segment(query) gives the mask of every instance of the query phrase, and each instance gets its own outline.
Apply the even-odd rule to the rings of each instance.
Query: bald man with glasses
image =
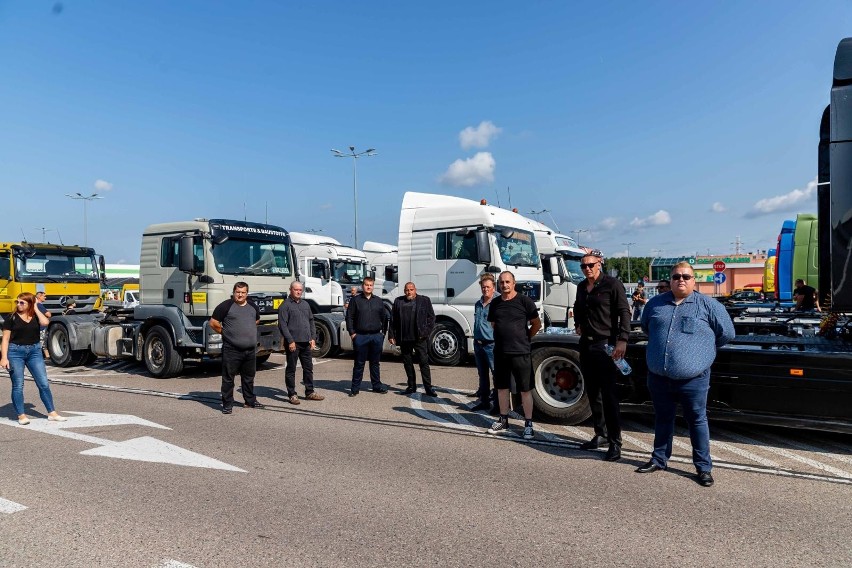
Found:
[[[671,275],[672,289],[649,300],[641,317],[641,327],[648,336],[646,355],[648,371],[647,383],[655,411],[655,429],[654,448],[649,462],[637,469],[637,473],[651,473],[665,468],[671,456],[677,403],[681,404],[688,425],[693,450],[692,457],[697,473],[697,482],[706,488],[713,485],[709,429],[706,412],[707,399],[710,383],[710,370],[718,349],[735,337],[734,326],[725,308],[716,300],[695,291],[694,271],[688,262],[680,262],[673,267]]]

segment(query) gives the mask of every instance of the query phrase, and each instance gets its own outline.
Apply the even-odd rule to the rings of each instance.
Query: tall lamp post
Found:
[[[622,245],[627,247],[627,270],[628,274],[627,283],[632,282],[632,276],[630,260],[630,246],[631,246],[637,243],[633,242],[629,242],[627,243],[621,243]]]
[[[582,233],[589,232],[589,229],[577,229],[569,232],[576,233],[577,237],[576,238],[576,242],[578,247],[581,246],[580,243],[580,234]]]
[[[88,196],[85,196],[78,192],[74,194],[66,194],[66,196],[72,199],[77,200],[83,200],[83,209],[84,231],[84,246],[87,246],[87,206],[88,202],[97,199],[103,199],[103,196],[99,196],[96,192]]]
[[[353,160],[353,187],[354,209],[354,231],[355,249],[359,248],[358,229],[358,211],[357,207],[358,203],[357,194],[357,159],[361,157],[369,157],[377,155],[375,149],[371,148],[357,153],[354,146],[349,146],[349,152],[345,153],[335,149],[330,149],[334,157],[343,158],[347,158],[351,157]]]

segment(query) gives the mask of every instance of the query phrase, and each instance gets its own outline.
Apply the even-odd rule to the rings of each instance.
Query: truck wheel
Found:
[[[541,415],[571,424],[579,424],[591,416],[591,411],[579,361],[579,354],[572,350],[560,348],[543,348],[532,352],[532,362],[534,373],[534,387],[532,391],[535,409]]]
[[[429,357],[431,362],[437,365],[448,366],[455,366],[461,361],[464,349],[462,344],[463,338],[462,333],[455,324],[451,323],[438,322],[435,326],[429,337],[428,343]]]
[[[58,324],[49,327],[47,343],[49,355],[52,363],[57,366],[62,367],[67,367],[79,365],[74,356],[70,346],[68,331],[64,325]]]
[[[165,378],[177,375],[183,370],[183,357],[173,346],[171,337],[167,330],[158,325],[152,327],[145,336],[143,351],[143,360],[148,370],[154,377]]]
[[[328,326],[324,323],[319,321],[315,321],[316,340],[315,344],[315,348],[312,352],[312,357],[317,358],[323,358],[329,356],[332,351],[333,347],[332,333]]]

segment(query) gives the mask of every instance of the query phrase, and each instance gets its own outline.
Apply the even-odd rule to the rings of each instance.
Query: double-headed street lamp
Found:
[[[354,248],[359,248],[358,231],[358,213],[357,207],[358,203],[357,194],[357,159],[361,157],[369,157],[377,155],[375,149],[371,148],[361,152],[356,152],[354,146],[349,146],[349,152],[345,153],[335,149],[330,149],[334,157],[345,158],[353,157],[353,186],[354,208],[354,237],[355,243]]]
[[[588,229],[577,229],[569,232],[576,233],[576,243],[579,248],[580,245],[580,234],[583,233],[590,232],[590,230]]]
[[[66,196],[72,199],[77,200],[83,200],[83,209],[84,231],[84,246],[87,246],[87,206],[88,202],[97,199],[103,199],[103,196],[99,196],[96,192],[88,196],[84,196],[78,192],[74,194],[66,194]]]
[[[627,282],[632,282],[631,278],[632,276],[631,268],[630,263],[630,246],[635,245],[635,242],[630,242],[626,243],[620,243],[628,248],[626,249],[627,253],[627,274],[628,272]]]

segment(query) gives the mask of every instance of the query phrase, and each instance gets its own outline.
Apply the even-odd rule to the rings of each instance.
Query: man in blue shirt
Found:
[[[714,482],[711,472],[710,440],[706,409],[710,380],[710,369],[715,358],[717,349],[735,338],[734,326],[725,308],[717,301],[694,291],[695,281],[693,269],[688,262],[680,262],[673,267],[671,275],[672,290],[655,296],[647,303],[641,318],[641,327],[649,337],[646,352],[648,371],[647,382],[655,410],[655,431],[654,448],[650,461],[636,470],[640,473],[649,473],[665,468],[672,452],[676,407],[678,403],[682,404],[684,417],[688,423],[698,483],[706,487],[712,486]]]
[[[494,334],[493,329],[488,319],[489,310],[495,291],[495,279],[493,274],[487,273],[480,278],[480,284],[482,296],[475,304],[473,337],[474,341],[474,356],[479,378],[479,385],[475,396],[479,399],[479,403],[472,407],[471,411],[486,410],[492,409],[492,414],[499,413],[499,406],[496,399],[496,391],[492,391],[489,375],[493,378],[494,364]]]

